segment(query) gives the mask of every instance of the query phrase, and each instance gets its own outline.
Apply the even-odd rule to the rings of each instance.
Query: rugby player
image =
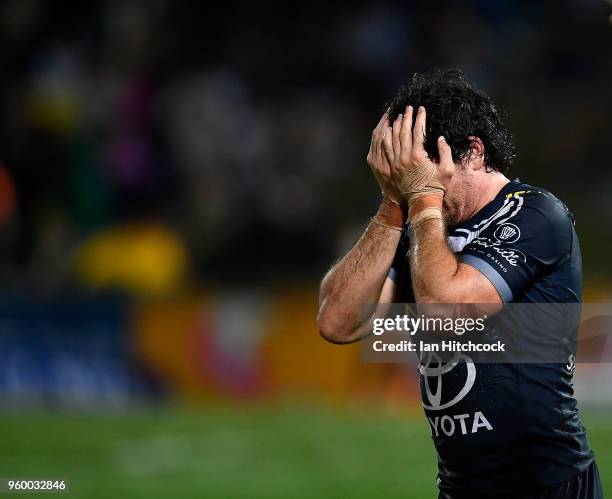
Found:
[[[548,191],[505,177],[515,155],[512,139],[495,104],[458,71],[449,70],[416,76],[399,91],[373,132],[367,161],[383,193],[380,207],[353,248],[333,266],[321,282],[318,324],[322,338],[335,343],[351,343],[368,334],[362,305],[374,303],[410,303],[493,304],[501,308],[506,303],[580,303],[582,291],[581,256],[573,219],[565,205]],[[599,475],[577,407],[572,386],[575,357],[570,356],[567,363],[529,364],[469,364],[463,361],[447,371],[438,371],[441,392],[433,395],[427,379],[427,367],[419,366],[421,397],[437,451],[439,499],[507,498],[598,499],[603,497]]]

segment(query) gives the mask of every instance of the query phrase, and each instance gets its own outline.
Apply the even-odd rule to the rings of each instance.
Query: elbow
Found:
[[[333,315],[327,312],[322,307],[317,316],[317,324],[319,333],[322,338],[330,343],[339,344],[344,344],[353,342],[352,333],[342,322],[333,317]]]
[[[454,296],[446,290],[428,290],[427,292],[418,294],[416,301],[419,304],[432,306],[433,305],[438,305],[458,303],[459,298]]]
[[[433,304],[440,303],[440,301],[436,299],[436,298],[429,294],[419,294],[421,295],[417,296],[415,301],[419,304]]]
[[[429,305],[438,304],[447,304],[464,303],[469,297],[465,289],[457,288],[449,284],[443,287],[441,285],[434,288],[421,289],[417,292],[417,296],[416,300],[418,304],[425,304]]]

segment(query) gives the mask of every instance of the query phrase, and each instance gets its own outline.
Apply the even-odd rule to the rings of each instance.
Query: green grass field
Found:
[[[423,499],[436,497],[435,481],[435,455],[425,419],[416,415],[399,418],[368,413],[303,409],[238,407],[191,412],[149,411],[123,415],[92,416],[84,414],[46,413],[25,415],[14,413],[0,415],[0,476],[45,477],[66,477],[70,483],[70,497],[95,498],[146,498],[157,497],[180,498],[414,498]],[[590,433],[590,440],[596,451],[606,490],[612,490],[612,422],[603,412],[587,412],[584,418]]]

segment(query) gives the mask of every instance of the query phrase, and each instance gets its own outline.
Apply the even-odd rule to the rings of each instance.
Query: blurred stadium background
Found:
[[[358,346],[335,347],[320,340],[315,327],[318,280],[330,263],[350,245],[378,204],[378,191],[364,161],[370,135],[385,102],[413,72],[459,66],[505,108],[520,151],[514,174],[559,194],[574,212],[583,249],[586,301],[612,302],[610,242],[612,172],[609,151],[612,116],[611,6],[602,0],[353,2],[348,7],[318,1],[267,8],[259,4],[115,0],[81,3],[5,0],[0,5],[0,253],[0,476],[66,476],[74,497],[169,497],[260,498],[369,497],[434,498],[435,455],[419,405],[414,372],[407,366],[361,364]],[[607,490],[612,491],[611,366],[578,365],[578,395]]]

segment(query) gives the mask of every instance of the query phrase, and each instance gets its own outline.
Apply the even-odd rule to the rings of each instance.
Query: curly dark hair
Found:
[[[411,104],[416,111],[419,106],[424,106],[427,112],[425,148],[430,158],[438,162],[437,138],[442,134],[451,148],[454,162],[461,162],[469,157],[471,150],[470,135],[481,138],[485,148],[484,161],[488,168],[505,173],[510,169],[515,156],[515,149],[512,136],[503,123],[503,114],[493,103],[489,96],[469,82],[461,70],[437,70],[429,74],[415,74],[409,84],[402,87],[392,101],[387,105],[391,122]]]

